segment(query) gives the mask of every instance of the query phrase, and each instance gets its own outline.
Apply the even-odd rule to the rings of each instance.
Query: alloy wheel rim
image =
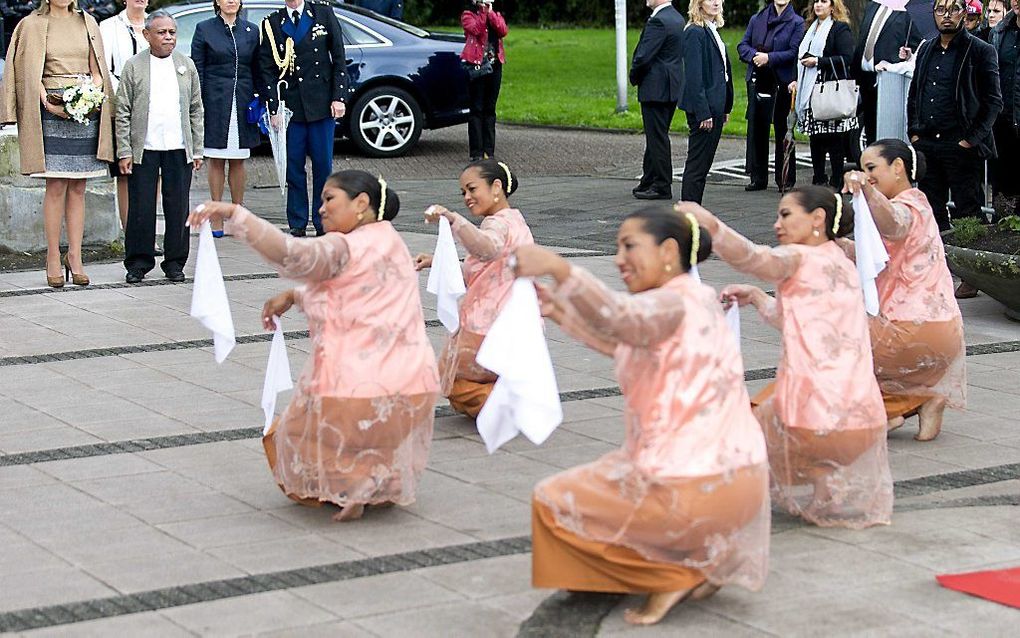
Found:
[[[403,147],[409,142],[415,126],[415,117],[408,103],[399,97],[392,95],[380,95],[369,101],[361,115],[359,125],[363,138],[370,147],[382,152],[391,152]]]

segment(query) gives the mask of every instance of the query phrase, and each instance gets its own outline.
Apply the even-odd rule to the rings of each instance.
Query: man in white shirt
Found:
[[[192,172],[202,166],[204,113],[197,70],[189,57],[174,51],[176,43],[176,22],[167,12],[160,10],[148,15],[143,33],[150,48],[130,58],[124,65],[117,94],[116,117],[117,148],[121,172],[129,177],[129,202],[124,263],[127,283],[139,283],[155,265],[154,242],[155,237],[157,187],[161,178],[165,223],[163,271],[170,281],[184,282],[183,270],[188,258],[190,239],[185,223],[188,212]]]

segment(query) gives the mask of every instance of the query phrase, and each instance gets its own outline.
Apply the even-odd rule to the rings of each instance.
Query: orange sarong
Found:
[[[876,376],[880,386],[888,420],[900,416],[910,416],[923,404],[939,392],[930,390],[942,381],[954,360],[962,355],[962,326],[959,320],[916,323],[905,321],[891,321],[878,317],[869,322]]]

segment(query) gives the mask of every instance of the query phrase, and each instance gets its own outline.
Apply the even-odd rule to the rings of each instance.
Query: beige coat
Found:
[[[42,130],[41,105],[39,94],[45,61],[46,43],[49,20],[46,10],[38,10],[31,13],[19,22],[12,35],[7,55],[0,98],[0,124],[17,124],[21,161],[20,172],[26,175],[46,172]],[[97,158],[104,161],[113,161],[113,98],[111,81],[105,62],[103,44],[97,22],[89,13],[79,12],[85,22],[93,55],[97,61],[107,99],[103,104],[100,115],[100,131]]]
[[[117,146],[119,159],[131,157],[135,164],[141,163],[148,126],[150,81],[150,50],[144,50],[127,60],[122,70],[116,98],[116,114]],[[200,82],[196,67],[191,59],[175,50],[172,55],[178,83],[182,130],[184,139],[187,161],[202,157],[204,152],[204,110],[201,95]]]

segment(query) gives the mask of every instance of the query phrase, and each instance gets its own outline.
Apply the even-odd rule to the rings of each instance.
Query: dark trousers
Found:
[[[864,72],[859,82],[860,98],[858,109],[858,118],[866,139],[866,146],[876,141],[877,129],[877,98],[878,92],[877,83],[877,74]]]
[[[926,175],[919,182],[918,187],[927,196],[940,230],[947,230],[950,226],[950,218],[946,205],[951,191],[955,207],[954,218],[975,217],[983,219],[981,211],[982,201],[983,161],[976,149],[966,149],[958,145],[960,137],[951,135],[943,139],[920,138],[914,144],[915,149],[923,153],[927,163]]]
[[[501,86],[502,68],[501,62],[493,61],[493,72],[485,76],[469,81],[470,111],[468,124],[469,144],[469,153],[471,158],[480,158],[484,155],[494,157],[495,140],[496,106]]]
[[[306,229],[309,218],[309,198],[307,188],[306,156],[311,158],[313,178],[312,186],[311,213],[313,225],[319,234],[323,233],[320,211],[321,205],[321,193],[326,181],[332,170],[333,146],[336,121],[330,117],[312,122],[290,122],[287,131],[287,210],[288,224],[291,229]]]
[[[1020,137],[1008,118],[1000,118],[994,124],[993,130],[997,151],[997,158],[989,161],[989,174],[991,183],[995,191],[1011,197],[1015,197],[1020,194],[1020,179],[1018,179],[1017,169],[1020,164]]]
[[[755,84],[748,81],[748,100],[754,104],[749,110],[747,141],[748,170],[752,183],[762,185],[768,182],[768,151],[770,127],[775,130],[775,158],[776,184],[783,187],[782,178],[784,166],[784,137],[788,131],[787,120],[791,105],[791,95],[786,85],[780,83],[775,89],[776,94],[775,98],[760,99],[755,97]],[[791,158],[790,165],[787,169],[786,186],[792,186],[796,181],[796,159]]]
[[[713,128],[708,131],[702,130],[692,114],[687,113],[687,121],[690,132],[687,156],[684,168],[681,189],[681,200],[695,202],[701,205],[707,176],[712,164],[721,137],[725,116],[713,117]]]
[[[643,172],[639,185],[640,190],[651,190],[672,196],[671,186],[672,178],[671,145],[669,135],[669,130],[676,108],[676,102],[641,102],[641,111],[646,145],[643,160]]]
[[[166,274],[181,272],[189,257],[189,234],[185,224],[189,209],[189,197],[193,171],[191,163],[187,161],[185,149],[166,151],[144,150],[141,163],[135,163],[128,178],[129,197],[127,223],[125,231],[125,269],[130,272],[148,273],[155,265],[154,249],[156,228],[157,184],[162,177],[162,203],[165,221],[164,256],[161,267]]]
[[[834,187],[841,187],[842,185],[847,145],[847,139],[852,132],[845,133],[822,133],[811,135],[809,141],[813,172],[812,183],[816,185],[830,185]],[[826,175],[826,161],[828,157],[832,170],[831,175]]]

